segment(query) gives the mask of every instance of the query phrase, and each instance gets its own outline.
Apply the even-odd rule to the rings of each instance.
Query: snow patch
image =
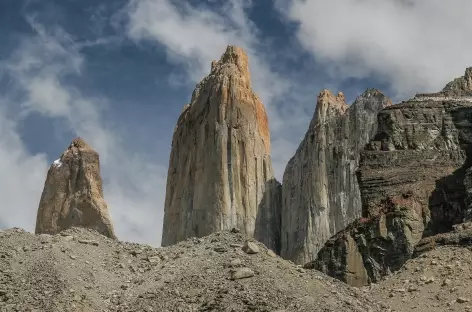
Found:
[[[60,159],[58,159],[54,161],[53,164],[54,167],[59,168],[62,166],[62,163]]]

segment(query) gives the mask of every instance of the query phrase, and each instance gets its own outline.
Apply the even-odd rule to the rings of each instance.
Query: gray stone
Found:
[[[335,96],[327,90],[323,90],[318,97],[315,113],[305,136],[298,149],[286,167],[283,178],[283,196],[281,218],[281,256],[298,264],[304,264],[315,259],[318,252],[330,237],[361,216],[361,198],[356,176],[360,152],[373,136],[377,128],[377,112],[391,104],[390,100],[379,91],[374,89],[368,89],[350,106],[346,105],[342,92]]]
[[[253,277],[255,274],[253,270],[249,268],[245,267],[241,268],[238,268],[231,272],[231,280],[235,280]]]
[[[243,247],[242,248],[243,251],[248,254],[255,254],[260,252],[259,248],[256,243],[250,241],[246,241]]]

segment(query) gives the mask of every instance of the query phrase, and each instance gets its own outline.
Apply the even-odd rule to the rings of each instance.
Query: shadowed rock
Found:
[[[362,218],[334,236],[318,254],[318,260],[311,264],[319,269],[332,276],[357,286],[379,281],[382,277],[400,268],[413,254],[415,248],[423,238],[450,231],[467,217],[466,199],[470,193],[471,178],[466,170],[471,164],[472,130],[472,93],[470,87],[471,69],[468,68],[464,77],[456,79],[445,87],[441,92],[429,94],[417,94],[413,99],[387,108],[379,113],[377,134],[362,153],[358,174],[363,207]]]
[[[111,222],[106,203],[103,198],[102,182],[100,174],[99,156],[82,138],[76,138],[63,153],[60,158],[53,162],[48,172],[38,210],[35,233],[54,234],[74,226],[89,228],[109,237],[115,238],[113,227]]]
[[[356,171],[359,160],[359,153],[375,132],[377,124],[376,119],[378,111],[391,104],[390,100],[379,91],[374,89],[368,89],[350,106],[345,103],[344,95],[340,92],[336,97],[327,90],[323,90],[319,95],[315,113],[304,139],[285,169],[282,188],[283,199],[281,217],[281,239],[282,245],[281,256],[297,263],[303,264],[316,258],[317,252],[330,237],[361,215],[360,193],[356,177]]]

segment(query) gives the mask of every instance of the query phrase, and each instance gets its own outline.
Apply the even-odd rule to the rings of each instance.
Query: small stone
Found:
[[[93,240],[91,240],[79,239],[78,242],[83,244],[87,244],[97,246],[100,244],[97,241]]]
[[[253,277],[255,273],[254,272],[252,269],[245,267],[241,268],[239,268],[232,272],[231,276],[231,280],[235,280]]]
[[[162,259],[158,256],[150,256],[146,259],[151,263],[159,263],[161,260]],[[124,265],[120,263],[122,265],[123,265],[124,268]]]
[[[138,256],[137,255],[142,253],[142,250],[134,250],[130,251],[130,254],[134,256]]]
[[[63,236],[63,239],[66,241],[71,241],[75,238],[74,237],[70,235],[67,235]]]
[[[416,286],[412,285],[411,284],[408,288],[408,292],[413,292],[418,290],[418,288]]]
[[[267,252],[267,255],[271,257],[276,257],[277,256],[274,251],[273,251],[269,249]]]
[[[230,266],[233,267],[237,267],[241,265],[242,265],[242,261],[238,258],[233,259],[230,263]]]
[[[456,301],[459,303],[466,303],[470,301],[471,300],[463,297],[458,297]]]
[[[231,243],[233,244],[230,244],[230,247],[235,248],[241,248],[244,246],[240,244]]]
[[[447,279],[443,280],[443,281],[441,285],[442,286],[447,286],[451,284],[451,280],[450,279]]]
[[[222,253],[227,251],[227,249],[221,246],[217,246],[219,247],[215,247],[214,250],[214,251]]]
[[[431,265],[436,265],[439,263],[435,260],[432,260],[431,263]]]
[[[435,280],[435,278],[434,277],[430,277],[426,279],[425,284],[430,284],[434,282]]]
[[[69,255],[71,259],[75,259],[74,260],[78,257],[74,255],[73,255]]]
[[[242,248],[243,251],[248,254],[255,254],[259,253],[259,248],[256,243],[250,241],[246,241],[243,247]]]

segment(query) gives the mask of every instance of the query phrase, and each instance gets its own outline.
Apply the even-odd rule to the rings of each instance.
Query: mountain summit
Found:
[[[162,246],[168,246],[192,236],[201,237],[222,230],[226,230],[236,227],[245,235],[254,236],[271,248],[277,249],[280,195],[281,187],[275,180],[270,157],[270,138],[267,114],[264,106],[258,96],[252,91],[247,56],[243,49],[229,45],[219,61],[212,62],[211,73],[200,82],[193,93],[190,104],[185,106],[179,118],[174,132],[167,181]]]
[[[115,238],[113,227],[111,222],[106,203],[103,198],[102,182],[100,174],[99,155],[82,138],[75,138],[63,153],[60,158],[54,161],[48,172],[38,210],[36,225],[36,233],[54,234],[74,226],[89,228],[109,237]]]

